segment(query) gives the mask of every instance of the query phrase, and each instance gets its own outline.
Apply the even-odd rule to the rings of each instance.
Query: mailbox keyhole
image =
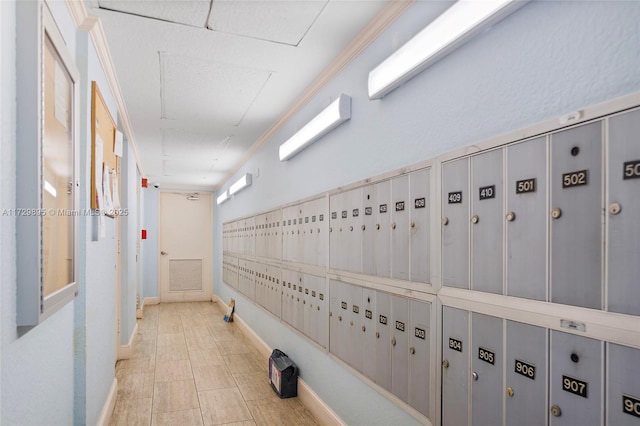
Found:
[[[578,363],[580,358],[579,357],[576,353],[572,353],[570,357],[572,362],[577,363]]]
[[[575,157],[576,156],[579,154],[580,150],[580,148],[578,146],[574,146],[571,150],[571,155]]]

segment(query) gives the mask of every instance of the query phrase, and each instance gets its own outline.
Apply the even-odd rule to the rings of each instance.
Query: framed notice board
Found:
[[[103,98],[96,82],[92,80],[91,118],[91,208],[100,210],[109,216],[114,216],[116,209],[120,208],[118,199],[119,189],[119,160],[115,153],[116,134],[117,128]]]

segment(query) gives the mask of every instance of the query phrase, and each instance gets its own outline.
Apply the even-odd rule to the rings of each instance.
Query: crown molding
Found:
[[[112,93],[117,105],[120,123],[135,157],[138,168],[142,176],[144,176],[143,168],[137,148],[133,131],[117,76],[101,21],[98,17],[89,14],[82,0],[66,0],[65,2],[77,29],[89,33],[96,50],[97,54]]]
[[[222,187],[243,165],[291,119],[316,95],[366,48],[401,15],[413,4],[415,0],[390,0],[383,8],[358,34],[334,60],[330,65],[323,70],[320,74],[293,103],[281,117],[251,146],[237,163],[229,171],[220,184],[216,186],[216,190]]]

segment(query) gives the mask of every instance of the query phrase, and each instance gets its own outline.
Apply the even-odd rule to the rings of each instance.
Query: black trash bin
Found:
[[[298,368],[285,353],[277,349],[274,349],[269,359],[269,378],[272,387],[279,396],[279,397],[283,399],[297,396],[297,386]]]

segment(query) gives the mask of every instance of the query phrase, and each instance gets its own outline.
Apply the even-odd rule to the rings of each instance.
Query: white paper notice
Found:
[[[96,134],[95,141],[95,159],[94,163],[95,179],[94,185],[96,190],[97,208],[99,209],[103,207],[102,200],[103,191],[102,187],[103,171],[103,142],[100,136]]]
[[[119,210],[121,206],[120,202],[119,189],[119,184],[117,174],[116,176],[115,171],[112,177],[113,183],[113,195],[112,193],[113,203],[114,209]]]
[[[103,187],[103,195],[104,199],[103,210],[107,213],[112,214],[113,210],[114,210],[113,201],[111,190],[111,174],[108,166],[104,166]]]
[[[58,61],[56,61],[54,75],[55,86],[54,93],[55,99],[54,114],[56,118],[65,129],[69,129],[70,109],[70,86],[66,71],[62,67]]]
[[[114,152],[116,156],[121,157],[123,156],[123,133],[119,131],[116,130],[115,144],[114,148]]]

